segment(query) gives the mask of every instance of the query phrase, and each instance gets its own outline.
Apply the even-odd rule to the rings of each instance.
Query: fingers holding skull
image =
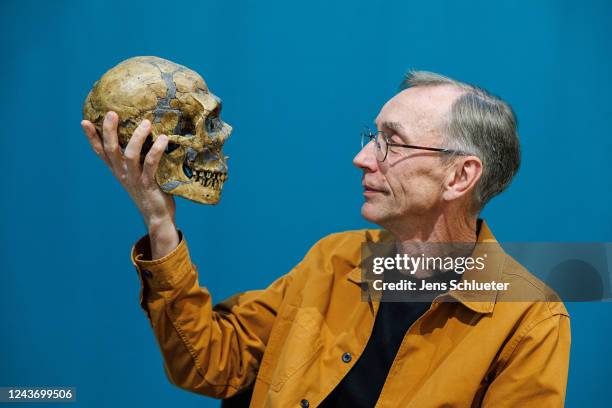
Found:
[[[103,145],[94,125],[88,120],[82,120],[81,123],[82,128],[92,148],[97,155],[110,167],[111,165],[109,160],[104,151]]]
[[[115,112],[109,111],[104,119],[102,137],[101,139],[94,125],[88,120],[82,120],[81,125],[94,151],[111,169],[113,173],[123,185],[133,192],[142,188],[149,189],[156,189],[155,174],[162,156],[168,144],[168,137],[164,135],[158,136],[145,158],[144,165],[141,167],[141,152],[147,138],[151,132],[151,124],[149,120],[143,120],[131,136],[123,153],[119,147],[117,127],[117,116]]]
[[[151,132],[151,124],[149,120],[144,119],[135,130],[130,138],[123,155],[126,168],[126,175],[128,184],[133,188],[157,189],[157,185],[155,180],[155,176],[159,163],[168,143],[168,137],[164,135],[160,135],[155,141],[145,157],[144,164],[141,169],[141,152],[147,138]]]
[[[127,170],[127,179],[130,184],[134,184],[140,182],[141,170],[141,165],[140,161],[142,148],[151,131],[151,125],[149,121],[145,119],[138,126],[133,133],[124,152],[124,156]]]
[[[168,144],[168,137],[165,135],[160,135],[156,140],[146,156],[144,162],[142,174],[142,182],[145,187],[150,188],[157,188],[155,177],[159,163]]]
[[[103,133],[102,137],[105,154],[110,162],[112,171],[123,185],[126,181],[127,172],[124,158],[119,146],[117,130],[118,122],[118,117],[115,112],[109,111],[106,115],[103,122]]]

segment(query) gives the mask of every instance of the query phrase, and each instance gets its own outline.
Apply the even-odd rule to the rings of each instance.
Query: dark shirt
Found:
[[[330,408],[334,407],[369,408],[374,407],[382,389],[394,359],[406,333],[411,325],[428,309],[431,303],[425,302],[387,302],[383,301],[380,304],[370,338],[361,357],[328,397],[318,407]]]

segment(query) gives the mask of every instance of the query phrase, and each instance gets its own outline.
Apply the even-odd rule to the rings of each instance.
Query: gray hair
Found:
[[[517,130],[517,119],[510,105],[498,97],[481,88],[434,73],[425,71],[409,71],[400,87],[402,90],[410,87],[450,85],[464,91],[453,103],[446,119],[442,133],[448,147],[474,155],[480,158],[483,164],[483,173],[474,191],[473,211],[478,214],[490,199],[505,190],[518,170],[520,163],[520,148]]]

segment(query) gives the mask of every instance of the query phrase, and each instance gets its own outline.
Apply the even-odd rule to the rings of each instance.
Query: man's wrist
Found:
[[[152,260],[159,259],[165,256],[174,250],[180,242],[178,233],[175,225],[173,221],[169,219],[166,220],[152,221],[148,223],[148,231],[150,240]]]

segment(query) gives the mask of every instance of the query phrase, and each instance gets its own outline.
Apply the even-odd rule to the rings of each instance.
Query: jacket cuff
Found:
[[[187,245],[182,234],[179,230],[179,244],[175,249],[165,256],[159,259],[151,260],[150,242],[148,234],[138,240],[132,249],[131,256],[132,261],[142,281],[146,281],[149,287],[153,290],[168,290],[173,288],[186,275],[192,270],[192,265]]]

